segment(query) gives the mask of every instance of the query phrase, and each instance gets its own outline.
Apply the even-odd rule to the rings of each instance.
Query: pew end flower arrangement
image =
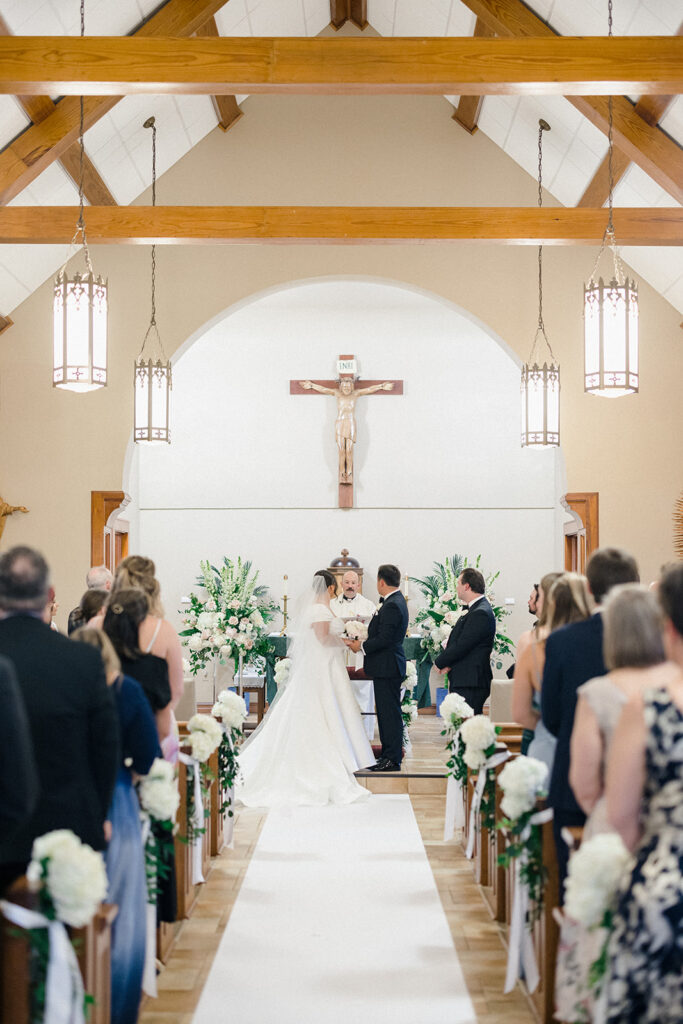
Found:
[[[411,743],[409,735],[409,730],[412,724],[417,720],[418,714],[418,705],[413,695],[415,686],[417,681],[417,670],[414,661],[408,661],[406,664],[406,673],[403,683],[404,691],[401,700],[401,710],[403,725],[403,744],[404,750],[409,751],[411,748]]]
[[[243,724],[247,716],[246,704],[243,698],[233,690],[222,690],[212,709],[212,715],[219,721],[222,728],[222,734],[218,750],[219,781],[221,797],[220,813],[232,817],[232,791],[239,772],[238,746],[242,736]]]
[[[469,566],[479,569],[482,555],[478,555],[473,563],[465,556],[455,554],[441,562],[433,562],[433,573],[423,578],[409,577],[418,587],[427,603],[417,614],[414,621],[422,633],[422,660],[429,658],[434,661],[444,648],[453,627],[464,612],[457,597],[456,584],[462,570]],[[514,645],[502,626],[504,620],[510,613],[510,609],[496,603],[493,587],[501,572],[497,571],[485,576],[485,594],[491,605],[496,621],[496,630],[492,658],[492,666],[496,671],[502,668],[502,657],[513,653]]]
[[[54,922],[77,930],[89,924],[107,893],[107,880],[103,856],[84,843],[70,830],[62,829],[47,833],[34,841],[26,876],[31,890],[38,894],[38,917],[45,923],[27,927],[26,931],[31,951],[31,1024],[42,1024],[46,1014],[49,977],[54,953],[51,929]],[[77,1003],[83,1000],[82,1010],[85,1016],[95,1001],[91,995],[84,993],[72,939],[66,962],[63,966],[66,976],[61,987],[61,996],[71,1000],[71,1013],[80,1012]],[[64,939],[68,951],[70,940]]]
[[[532,757],[520,755],[507,763],[500,773],[498,781],[504,795],[500,805],[504,817],[497,827],[507,833],[508,840],[506,849],[498,858],[498,865],[508,868],[514,860],[519,860],[520,881],[526,886],[530,903],[527,925],[531,927],[540,917],[543,905],[543,894],[546,873],[542,862],[542,846],[541,823],[534,819],[538,816],[537,801],[547,795],[548,768],[544,763]]]
[[[497,753],[497,737],[501,728],[494,725],[488,717],[480,714],[468,718],[461,724],[460,733],[464,746],[463,760],[468,769],[477,772],[478,778],[475,793],[480,793],[479,798],[473,800],[472,807],[479,815],[478,823],[475,822],[477,830],[488,830],[490,842],[495,840],[495,769],[489,762]],[[482,785],[482,773],[484,773]]]
[[[446,748],[448,752],[447,769],[447,776],[452,776],[461,787],[465,785],[467,776],[467,766],[464,759],[465,746],[461,734],[463,723],[474,715],[473,709],[461,695],[456,693],[450,693],[445,696],[440,708],[444,726],[441,735],[446,737]]]
[[[159,890],[159,883],[169,877],[173,856],[173,839],[176,815],[180,801],[180,796],[176,782],[174,767],[162,758],[156,758],[149,771],[139,782],[137,787],[142,813],[150,821],[145,844],[145,864],[148,892],[148,903],[155,903]]]
[[[189,670],[193,675],[217,659],[222,665],[231,659],[236,667],[241,656],[245,664],[263,661],[272,654],[273,649],[267,635],[267,626],[279,612],[278,605],[268,599],[268,588],[258,583],[258,571],[252,572],[252,563],[238,558],[236,563],[224,556],[220,569],[207,561],[200,562],[201,573],[196,582],[208,595],[203,599],[194,593],[190,593],[190,608],[182,613],[187,628],[179,632],[181,641],[189,653]]]
[[[200,790],[202,802],[207,794],[210,783],[214,778],[208,763],[210,756],[219,748],[223,735],[223,729],[212,715],[196,714],[188,720],[188,735],[184,739],[184,745],[190,748],[190,757],[199,764]],[[197,822],[201,819],[209,818],[210,811],[204,807],[200,813],[196,805],[195,769],[194,765],[187,765],[187,834],[181,840],[191,845],[207,830]]]

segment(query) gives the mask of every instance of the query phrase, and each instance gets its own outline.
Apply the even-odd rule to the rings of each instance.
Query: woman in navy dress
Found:
[[[102,654],[108,682],[114,693],[120,724],[121,746],[121,763],[108,816],[111,827],[111,836],[105,857],[108,881],[108,900],[119,907],[112,929],[111,964],[111,1024],[134,1024],[138,1019],[146,945],[146,919],[147,887],[140,821],[140,807],[134,785],[134,775],[141,776],[147,774],[155,758],[161,755],[155,719],[145,693],[135,680],[121,673],[119,660],[108,637],[101,630],[82,628],[73,633],[73,639],[96,646]]]

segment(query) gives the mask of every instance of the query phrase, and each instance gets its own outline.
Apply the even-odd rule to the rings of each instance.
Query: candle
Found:
[[[406,600],[408,599],[409,595],[409,582],[408,577],[406,574],[405,580],[405,584],[404,595]]]
[[[286,573],[283,577],[283,596],[286,597],[287,595],[287,584],[288,576]]]

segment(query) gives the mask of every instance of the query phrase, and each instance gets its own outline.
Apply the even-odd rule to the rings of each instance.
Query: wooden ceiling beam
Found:
[[[335,30],[339,30],[348,21],[350,21],[363,31],[368,26],[367,11],[367,0],[330,0],[330,23]]]
[[[626,96],[613,96],[614,144],[674,198],[683,203],[683,149],[669,136],[638,111]],[[510,38],[560,38],[549,25],[535,14],[520,0],[461,0],[465,5],[487,24],[497,35]],[[604,96],[566,95],[567,99],[602,132],[608,133],[608,101]],[[619,91],[653,94],[653,89],[629,89]],[[611,40],[603,39],[603,49],[615,42],[615,38]],[[659,89],[657,94],[666,95],[666,90]],[[672,94],[680,93],[681,89],[673,89]]]
[[[127,207],[89,207],[84,211],[89,244],[299,243],[362,244],[402,242],[456,242],[473,241],[509,244],[578,245],[595,246],[600,243],[607,223],[604,209],[555,208],[397,207],[175,206],[169,207],[131,206]],[[60,244],[71,240],[76,216],[75,207],[11,207],[0,210],[0,244]],[[627,208],[614,210],[614,225],[619,242],[624,245],[679,245],[683,232],[683,208]]]
[[[229,130],[242,116],[243,112],[239,106],[234,95],[211,96],[220,127],[224,132]],[[216,38],[220,37],[215,17],[211,17],[197,31],[196,35],[201,37]]]
[[[0,38],[0,93],[40,94],[57,91],[67,95],[290,93],[365,94],[494,94],[607,95],[614,92],[683,93],[683,39],[676,37],[614,37],[606,47],[604,37],[440,38],[166,38],[137,36],[129,37],[28,37]]]
[[[463,127],[468,133],[473,134],[477,129],[479,117],[483,103],[484,96],[469,96],[459,96],[458,105],[453,115],[453,119]],[[474,30],[473,37],[490,37],[495,34],[481,18],[477,18]]]
[[[0,334],[1,334],[12,326],[14,322],[10,317],[0,314]]]
[[[83,165],[83,192],[90,205],[116,205],[116,201],[97,169],[88,156],[84,152]],[[54,112],[55,103],[49,96],[18,96],[16,98],[34,125],[42,122]],[[80,143],[74,143],[62,156],[60,163],[78,189],[80,180]],[[4,18],[0,14],[0,35],[11,36],[12,34]]]
[[[80,107],[78,96],[67,96],[56,104],[53,112],[38,124],[31,125],[0,152],[0,206],[14,198],[47,167],[62,155],[78,139]],[[187,36],[196,31],[225,4],[226,0],[169,0],[134,33],[139,37],[162,36]],[[84,101],[85,131],[94,124],[118,103],[120,97],[95,97],[87,96]]]

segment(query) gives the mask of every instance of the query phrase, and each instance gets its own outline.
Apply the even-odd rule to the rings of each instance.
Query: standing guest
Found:
[[[587,620],[574,623],[552,633],[547,639],[541,696],[542,720],[549,733],[558,738],[549,790],[548,803],[554,810],[553,827],[557,855],[561,893],[567,869],[568,847],[561,834],[564,827],[583,826],[586,816],[575,799],[569,781],[570,741],[573,728],[578,688],[590,679],[604,674],[602,604],[608,592],[618,584],[640,581],[635,560],[625,552],[615,548],[600,548],[590,556],[586,569],[589,589],[596,604],[595,612]]]
[[[558,572],[552,572],[545,575],[539,584],[535,584],[532,596],[537,593],[534,607],[538,617],[531,629],[522,633],[517,644],[517,661],[512,667],[513,688],[512,695],[512,714],[513,720],[524,727],[521,750],[522,754],[527,754],[528,748],[534,737],[534,731],[540,718],[540,692],[543,663],[541,659],[541,649],[544,657],[544,644],[550,629],[548,624],[550,607],[549,602],[549,592],[553,584],[562,574]],[[531,610],[531,597],[528,604]]]
[[[98,649],[104,662],[107,681],[115,696],[121,735],[121,758],[113,797],[108,817],[112,827],[112,837],[106,853],[106,866],[108,882],[108,900],[119,908],[112,927],[111,946],[111,1024],[137,1024],[146,948],[146,915],[147,893],[146,874],[140,822],[140,808],[133,784],[135,775],[142,776],[148,773],[155,758],[161,755],[154,716],[142,689],[137,682],[121,673],[119,661],[109,638],[101,630],[83,627],[74,632],[74,640]]]
[[[39,795],[32,816],[1,846],[0,865],[6,884],[23,874],[29,862],[34,838],[55,829],[70,829],[83,841],[99,851],[105,848],[104,826],[119,764],[118,723],[114,702],[105,680],[101,656],[95,651],[73,643],[42,622],[43,611],[55,593],[50,585],[48,565],[40,554],[28,547],[16,547],[0,556],[0,653],[13,661],[30,728],[39,780]]]
[[[176,707],[183,694],[183,679],[182,648],[177,632],[165,617],[160,595],[160,586],[155,574],[155,563],[150,559],[142,556],[134,555],[126,558],[120,563],[116,570],[112,592],[122,589],[141,589],[147,597],[149,609],[147,615],[140,626],[139,645],[143,653],[151,653],[165,660],[168,667],[168,674],[172,697],[171,710]]]
[[[91,567],[86,576],[86,589],[102,589],[110,591],[113,581],[113,573],[103,565]],[[85,624],[82,617],[80,603],[79,606],[71,611],[68,618],[67,632],[69,636],[77,628]]]
[[[481,713],[484,704],[490,693],[492,675],[491,656],[496,630],[496,621],[492,608],[485,595],[485,582],[483,574],[475,568],[466,567],[457,579],[456,590],[458,600],[466,606],[466,611],[457,621],[451,632],[445,649],[433,662],[440,673],[449,672],[449,691],[461,694],[477,714]]]
[[[657,592],[664,614],[664,645],[669,658],[679,671],[665,686],[647,690],[630,697],[615,731],[607,769],[606,796],[608,820],[635,855],[635,866],[620,892],[608,948],[607,1001],[606,1020],[612,1024],[627,1022],[651,1022],[655,1024],[678,1024],[683,1018],[683,822],[680,814],[683,803],[683,564],[679,564],[664,573]]]
[[[535,583],[532,587],[532,590],[528,599],[528,611],[532,616],[537,617],[540,615],[541,607],[539,604],[539,600],[541,597],[541,589],[539,584]]]
[[[139,643],[140,626],[149,612],[146,595],[140,589],[119,589],[113,591],[105,613],[103,629],[111,641],[124,674],[136,680],[141,686],[155,716],[159,739],[163,747],[163,742],[172,733],[171,693],[166,662],[161,658],[141,650]]]
[[[21,694],[12,663],[4,658],[0,658],[0,864],[4,860],[3,847],[19,827],[27,822],[33,812],[38,796],[38,779],[29,726]],[[0,866],[0,898],[3,894],[5,887]]]
[[[516,653],[518,658],[520,657],[528,638],[538,626],[542,607],[543,597],[541,590],[541,585],[534,583],[528,601],[528,612],[537,618],[533,624],[531,630],[525,632],[521,635],[517,645]],[[506,676],[510,679],[514,678],[516,664],[513,662],[506,671]],[[523,735],[522,746],[522,753],[525,753],[525,738]],[[530,739],[527,735],[526,740],[527,747]]]

